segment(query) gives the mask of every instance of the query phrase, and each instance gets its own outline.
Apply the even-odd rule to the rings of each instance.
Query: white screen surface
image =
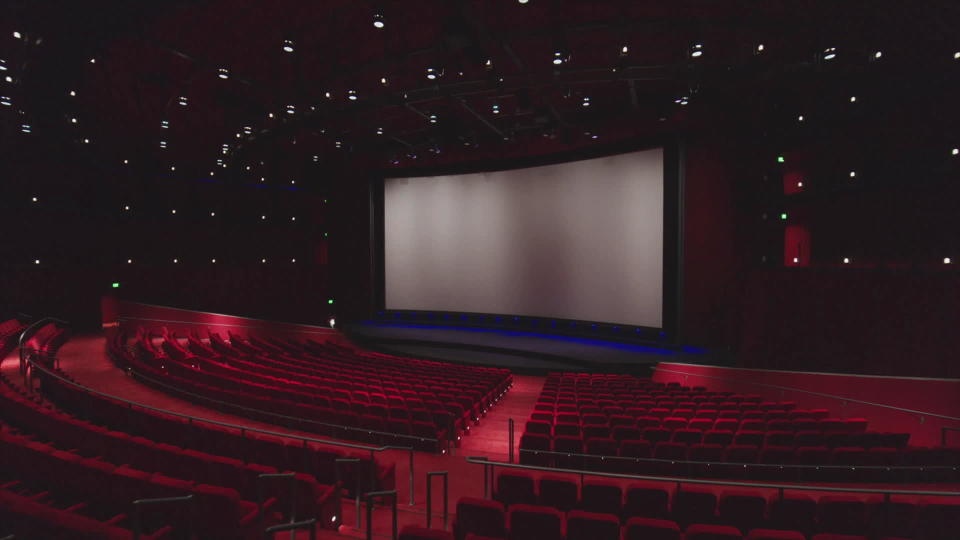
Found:
[[[385,304],[387,309],[491,313],[610,322],[662,328],[664,188],[663,148],[658,148],[606,157],[531,168],[447,176],[385,179],[384,189],[384,236]]]

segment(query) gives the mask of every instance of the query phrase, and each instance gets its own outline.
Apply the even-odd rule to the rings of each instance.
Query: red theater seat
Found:
[[[762,525],[765,519],[766,499],[757,493],[730,491],[722,494],[719,503],[719,517],[721,522],[738,528],[741,532],[746,533],[753,529]]]
[[[509,540],[562,540],[562,533],[564,526],[564,516],[557,509],[541,506],[520,504],[511,508],[509,512]]]
[[[580,508],[588,512],[607,513],[612,513],[619,516],[622,508],[622,489],[618,483],[611,481],[594,480],[585,482],[582,487]]]
[[[620,540],[621,531],[619,518],[613,514],[586,512],[579,510],[572,510],[567,515],[566,526],[566,540]]]
[[[767,529],[752,529],[746,537],[747,540],[806,540],[804,534],[798,531]]]
[[[699,524],[694,524],[686,527],[685,536],[685,540],[741,540],[743,536],[738,529],[734,527],[721,525]]]
[[[685,526],[694,523],[708,523],[714,521],[717,499],[713,491],[705,488],[695,487],[684,487],[675,493],[673,498],[672,513],[675,520]]]
[[[633,517],[627,520],[623,535],[623,540],[681,540],[681,530],[678,524],[674,521],[641,517]]]
[[[538,504],[542,506],[547,506],[558,509],[562,512],[567,512],[575,508],[578,502],[578,487],[576,483],[565,478],[560,477],[544,476],[539,480],[539,491]]]
[[[632,485],[627,488],[625,503],[623,509],[623,515],[627,518],[640,517],[664,519],[669,517],[668,507],[669,495],[666,489],[644,485]]]
[[[403,527],[399,534],[399,540],[454,540],[453,534],[449,532],[437,529],[429,529],[422,527],[411,525]]]
[[[506,538],[506,524],[504,508],[500,502],[477,498],[465,497],[458,501],[456,509],[456,515],[453,527],[455,537],[460,539],[469,534],[501,538]]]

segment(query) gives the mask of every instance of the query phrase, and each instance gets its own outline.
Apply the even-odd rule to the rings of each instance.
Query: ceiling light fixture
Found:
[[[352,101],[356,101],[358,98],[356,90],[348,90],[347,95],[348,99]]]
[[[220,67],[222,68],[218,68],[218,78],[225,80],[229,78],[229,70],[224,67]]]
[[[378,29],[381,29],[385,27],[385,21],[383,15],[380,13],[375,13],[373,19],[373,26]]]
[[[825,49],[824,49],[822,58],[828,61],[833,59],[837,56],[836,47],[830,47]]]
[[[283,41],[283,45],[282,50],[285,52],[290,53],[294,52],[294,42],[291,40],[287,39]]]
[[[698,58],[702,56],[704,52],[704,48],[702,43],[694,43],[690,49],[690,56],[693,58]]]
[[[183,106],[187,106],[188,104],[188,98],[184,96],[180,96],[178,100],[179,105]]]

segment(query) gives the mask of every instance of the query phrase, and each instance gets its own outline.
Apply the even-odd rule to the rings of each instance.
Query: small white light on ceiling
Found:
[[[356,101],[357,99],[357,92],[354,90],[348,90],[347,95],[348,99],[352,101]]]
[[[295,180],[292,180],[290,181],[291,185],[295,185]]]
[[[12,83],[13,81],[13,80],[12,76],[8,76],[10,75],[6,76],[5,76],[4,80],[9,83]]]
[[[876,60],[881,58],[882,56],[882,51],[878,50],[874,52],[873,57]]]
[[[176,170],[175,166],[171,166],[170,169],[171,171],[175,171]]]
[[[38,202],[38,198],[34,196],[33,198],[32,196],[32,202],[34,202],[34,203]]]
[[[518,3],[522,5],[525,4],[526,4],[530,1],[528,0],[518,0]]]
[[[216,259],[214,258],[212,258],[211,261],[211,263],[215,264],[216,263]]]
[[[800,260],[796,257],[795,257],[792,259],[793,263],[798,263],[799,261]]]
[[[384,131],[382,127],[377,127],[376,129],[376,133],[377,135],[381,135],[385,132]],[[315,158],[317,157],[315,156],[314,156]],[[315,160],[316,162],[316,159]]]
[[[84,138],[83,140],[84,144],[88,144],[90,143],[90,139],[88,138]]]
[[[5,71],[7,70],[6,61],[7,60],[1,59],[0,60],[0,71]]]
[[[762,43],[757,45],[755,51],[758,53],[763,52],[765,49],[764,43],[763,45]]]
[[[274,114],[271,112],[272,113],[268,113],[268,118],[270,118],[270,119],[274,118]]]
[[[621,48],[620,53],[623,55],[625,55],[629,53],[629,49],[628,45],[623,45]]]
[[[336,140],[335,142],[335,146],[336,148],[340,148],[342,147],[342,143],[340,140]]]
[[[851,96],[849,100],[851,104],[852,103],[855,103],[857,101],[857,97],[855,96]]]
[[[499,114],[500,112],[500,108],[498,104],[493,104],[492,107],[492,113],[495,114]]]
[[[850,263],[850,259],[846,257],[843,258],[843,262],[844,264],[848,264]]]
[[[182,106],[187,106],[188,102],[188,98],[184,96],[180,96],[178,100],[178,103]]]
[[[682,106],[686,106],[689,102],[689,97],[687,96],[682,96],[674,100],[674,103],[678,104]]]
[[[261,263],[266,263],[267,261],[267,259],[266,258],[262,258],[261,261]]]
[[[252,132],[252,127],[248,126],[244,126],[242,129],[245,134],[250,135]]]
[[[488,59],[490,58],[486,59],[484,63],[484,67],[487,69],[492,69],[493,67],[493,63],[492,59]]]
[[[161,128],[165,129],[169,128],[169,121],[166,120],[162,120],[161,123]]]
[[[40,260],[39,259],[35,259],[34,262],[37,266],[38,265],[40,264]]]
[[[953,53],[953,59],[956,60],[960,60],[960,51]]]
[[[802,188],[803,186],[803,182],[798,180],[797,185],[798,188]]]
[[[128,159],[124,159],[123,162],[123,164],[129,164],[129,160]]]
[[[24,133],[31,133],[32,131],[32,127],[28,124],[22,124],[21,127],[21,131]]]
[[[260,180],[260,182],[265,182],[265,177],[261,177]]]
[[[217,216],[216,215],[216,213],[214,212],[210,212],[210,216],[213,217]]]
[[[132,264],[133,260],[131,259],[127,259],[127,264]]]
[[[798,121],[800,122],[804,121],[804,117],[803,115],[799,115],[797,118]]]
[[[291,261],[291,263],[296,263],[296,259],[294,258],[292,258]]]
[[[77,122],[77,118],[73,117],[70,120],[70,121],[72,124],[76,124]]]
[[[332,99],[331,92],[327,91],[325,92],[324,93],[324,97],[328,99]]]
[[[435,80],[439,75],[439,73],[437,69],[432,67],[428,67],[427,69],[426,67],[426,77],[430,80]]]
[[[282,48],[284,52],[291,53],[294,51],[294,44],[292,40],[286,39],[288,40],[284,40]]]
[[[429,118],[429,122],[432,124],[436,124],[438,120],[438,118],[436,114],[433,114],[431,113],[428,118]]]
[[[176,258],[174,258],[173,261],[174,264],[177,264],[178,263],[178,259]]]
[[[11,98],[8,96],[0,96],[0,105],[9,106],[13,105],[12,104]]]
[[[171,212],[172,214],[176,214],[177,213],[176,209],[172,209]]]
[[[380,13],[375,13],[373,19],[373,26],[378,29],[381,29],[385,27],[385,21],[383,15]]]
[[[697,58],[703,55],[704,50],[703,49],[703,43],[696,43],[691,46],[691,50],[690,54],[692,58]]]
[[[555,65],[559,65],[563,64],[564,60],[563,55],[561,51],[555,51],[554,54],[552,62]]]
[[[951,264],[952,262],[951,258],[950,257],[946,257],[944,258],[943,259],[943,264]]]
[[[221,67],[222,68],[218,68],[218,78],[223,79],[225,80],[229,78],[229,71],[227,68]]]
[[[849,177],[851,178],[855,178],[857,175],[856,171],[855,170],[851,170],[849,173]]]
[[[22,34],[18,31],[13,31],[13,37],[16,39],[20,39],[22,38]]]
[[[261,220],[265,220],[266,218],[265,214],[264,216],[263,214],[261,217]]]
[[[589,107],[591,102],[590,101],[590,97],[588,96],[584,96],[582,102],[582,106],[585,107]]]
[[[292,216],[291,219],[291,221],[296,221],[296,217],[294,216]]]
[[[92,58],[88,61],[92,64],[95,64],[96,63],[96,59],[94,58]]]
[[[76,91],[72,90],[71,89],[68,93],[69,96],[74,97],[76,96]]]
[[[287,114],[294,114],[295,112],[295,106],[293,105],[288,105],[287,104],[286,109]]]
[[[124,208],[125,211],[129,211],[130,210],[130,206],[129,205],[125,205]]]
[[[160,148],[167,148],[167,144],[166,141],[161,140],[159,144]]]
[[[836,52],[836,48],[834,47],[830,47],[823,50],[823,59],[826,60],[831,60],[835,58],[837,54]]]
[[[951,150],[951,154],[955,156],[959,154],[960,154],[960,148],[954,148]]]

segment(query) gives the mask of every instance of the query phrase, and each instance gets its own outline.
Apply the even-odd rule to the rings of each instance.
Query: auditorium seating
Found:
[[[663,475],[823,481],[954,481],[959,477],[952,464],[960,462],[960,448],[924,448],[908,446],[909,434],[870,432],[865,418],[832,418],[826,409],[800,410],[792,402],[765,402],[761,396],[709,391],[703,387],[687,388],[674,383],[664,384],[627,375],[571,373],[550,373],[520,440],[521,464]],[[929,467],[924,470],[895,469],[909,465]]]
[[[210,397],[245,408],[244,414],[293,425],[298,428],[370,444],[407,446],[442,453],[448,440],[455,442],[474,425],[510,386],[509,370],[463,366],[377,354],[328,343],[294,343],[281,340],[247,339],[229,333],[229,341],[212,331],[206,343],[194,331],[184,340],[161,328],[159,346],[149,330],[141,327],[136,339],[135,371],[162,384],[167,392],[171,387],[198,396]]]
[[[947,540],[960,524],[960,500],[950,498],[893,496],[888,504],[882,497],[867,493],[828,494],[817,496],[797,491],[781,494],[737,487],[684,485],[678,488],[671,483],[641,481],[627,484],[625,489],[615,480],[584,480],[581,489],[575,481],[553,476],[544,476],[537,482],[531,473],[519,469],[498,472],[494,501],[478,499],[461,499],[468,516],[473,512],[483,512],[482,523],[500,523],[518,507],[526,513],[534,512],[552,529],[554,519],[543,516],[566,516],[567,539],[571,519],[578,518],[577,532],[592,530],[600,537],[608,536],[612,522],[622,528],[623,538],[680,538],[683,531],[685,538],[807,538],[817,534],[842,534],[859,536],[913,538],[917,540]],[[559,488],[566,493],[559,496],[553,492]],[[461,528],[458,534],[472,531]],[[785,535],[770,531],[788,531]]]

